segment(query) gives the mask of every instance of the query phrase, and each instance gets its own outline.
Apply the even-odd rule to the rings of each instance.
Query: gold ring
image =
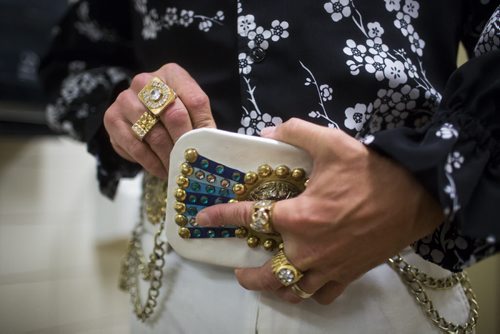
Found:
[[[274,201],[268,200],[261,200],[254,203],[253,208],[253,212],[251,218],[251,222],[249,227],[256,232],[268,234],[274,234],[276,233],[272,226],[272,210],[274,205]]]
[[[301,288],[296,284],[292,284],[291,287],[292,292],[297,296],[302,299],[307,299],[311,297],[315,293],[308,293]]]
[[[163,81],[159,77],[155,77],[137,94],[140,100],[155,117],[159,117],[169,104],[170,105],[174,101],[176,97],[176,93]]]
[[[144,137],[154,126],[159,120],[159,119],[154,116],[148,111],[145,111],[141,116],[132,126],[132,130],[138,139],[142,141]]]
[[[272,259],[272,272],[277,279],[285,286],[289,286],[296,283],[303,277],[303,273],[299,270],[292,264],[290,262],[287,258],[282,248]]]

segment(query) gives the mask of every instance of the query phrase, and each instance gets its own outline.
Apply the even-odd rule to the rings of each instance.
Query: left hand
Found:
[[[309,293],[314,293],[313,298],[321,304],[329,304],[345,289],[348,284],[371,269],[381,264],[414,241],[429,234],[442,222],[443,218],[439,205],[414,178],[410,173],[394,162],[369,149],[363,144],[341,131],[320,126],[297,119],[292,119],[279,126],[262,131],[263,136],[285,142],[300,147],[309,153],[313,160],[313,165],[308,186],[299,197],[276,202],[273,212],[273,227],[283,238],[285,254],[292,264],[304,273],[304,277],[297,283],[301,289]],[[296,303],[302,301],[288,287],[284,287],[272,274],[271,260],[257,268],[236,269],[238,282],[247,289],[261,291],[271,291],[288,302]],[[203,226],[235,225],[248,227],[251,221],[252,202],[240,202],[209,207],[198,213],[197,222]]]

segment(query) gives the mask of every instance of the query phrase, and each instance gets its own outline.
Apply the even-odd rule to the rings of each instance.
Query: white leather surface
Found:
[[[292,168],[300,167],[309,172],[312,167],[311,157],[302,150],[290,145],[273,140],[243,135],[212,129],[198,129],[187,133],[178,140],[171,153],[166,220],[168,241],[178,254],[192,260],[228,267],[252,267],[259,266],[269,259],[271,254],[260,247],[256,249],[250,249],[246,244],[246,240],[237,238],[219,239],[196,239],[186,240],[178,237],[178,227],[174,221],[175,213],[174,206],[175,202],[174,193],[177,187],[176,178],[180,173],[179,167],[184,161],[184,151],[188,148],[195,148],[202,155],[227,166],[237,169],[243,172],[255,171],[259,165],[266,163],[274,167],[284,164]]]

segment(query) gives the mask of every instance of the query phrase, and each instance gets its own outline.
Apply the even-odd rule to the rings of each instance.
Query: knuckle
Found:
[[[123,91],[117,96],[116,100],[116,104],[120,105],[122,107],[127,107],[131,106],[137,97],[136,96],[130,89],[128,89]]]
[[[200,91],[189,95],[183,101],[188,109],[196,109],[194,110],[206,109],[209,105],[210,104],[209,97],[204,92]]]
[[[154,129],[152,129],[150,133],[148,133],[146,140],[152,146],[157,146],[166,147],[167,141],[167,135],[165,132],[158,128]]]
[[[299,119],[295,117],[292,117],[281,125],[281,130],[286,132],[293,133],[298,130],[302,121],[302,120]]]
[[[273,291],[278,289],[281,287],[281,283],[270,273],[271,274],[264,276],[261,283],[262,285],[262,289],[265,291]]]
[[[168,63],[163,65],[160,69],[160,71],[168,73],[177,71],[181,68],[177,63],[171,62],[173,63]]]
[[[132,85],[136,86],[141,87],[145,86],[150,80],[151,76],[149,73],[140,73],[136,75],[135,75],[132,80]]]
[[[104,114],[103,121],[105,127],[108,131],[119,123],[120,119],[120,114],[115,108],[111,107],[109,108],[108,108]]]
[[[189,122],[189,116],[187,110],[181,107],[177,104],[166,111],[164,118],[165,116],[165,123],[175,128],[176,127],[180,127],[185,124],[183,123]]]

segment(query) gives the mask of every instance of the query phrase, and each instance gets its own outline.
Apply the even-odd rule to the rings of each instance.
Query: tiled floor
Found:
[[[125,249],[127,238],[137,215],[136,209],[129,203],[137,203],[138,181],[124,183],[117,201],[113,204],[99,196],[94,178],[94,160],[85,151],[84,147],[67,139],[53,138],[17,139],[0,137],[0,333],[42,333],[46,334],[69,333],[82,333],[125,334],[129,332],[128,322],[130,314],[128,296],[117,289],[120,259]],[[498,283],[500,276],[500,258],[496,256],[474,267],[470,272],[482,308],[478,334],[500,333],[500,289]]]
[[[128,296],[117,289],[119,262],[126,246],[125,240],[136,216],[118,220],[109,201],[100,197],[94,180],[95,162],[85,151],[84,147],[67,139],[50,138],[24,139],[2,138],[0,142],[0,333],[128,333],[129,309]]]

